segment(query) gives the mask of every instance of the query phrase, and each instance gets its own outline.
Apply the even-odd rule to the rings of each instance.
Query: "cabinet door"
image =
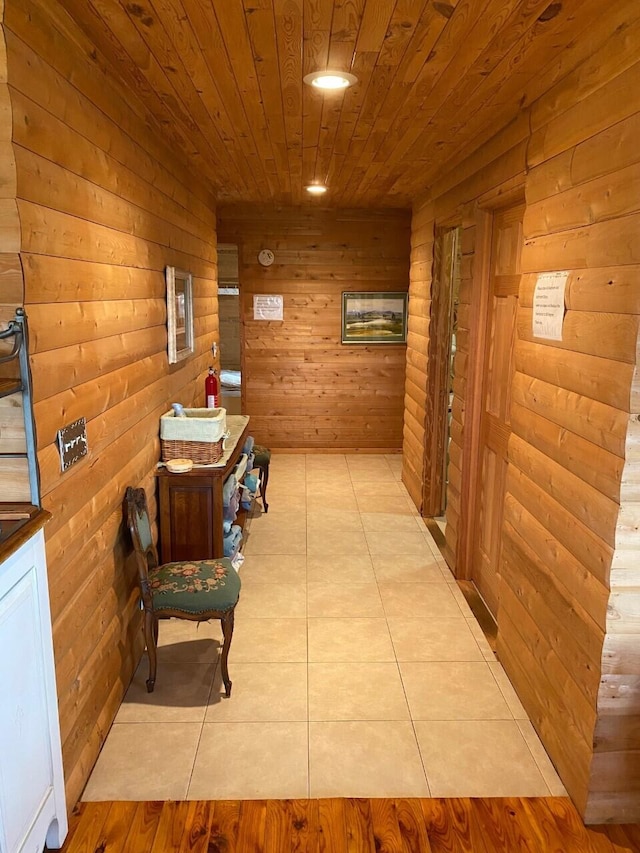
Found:
[[[223,555],[216,552],[222,536],[222,510],[215,498],[215,482],[213,478],[177,474],[175,478],[166,476],[161,478],[161,546],[162,562],[205,559]]]
[[[66,833],[66,821],[51,637],[44,552],[27,546],[16,553],[16,558],[0,566],[0,850],[7,853],[18,850],[42,849],[46,838],[51,847],[59,847]]]

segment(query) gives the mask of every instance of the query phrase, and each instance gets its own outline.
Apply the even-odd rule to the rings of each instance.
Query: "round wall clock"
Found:
[[[273,264],[275,256],[272,250],[266,248],[261,250],[258,254],[258,262],[263,266],[267,267]]]

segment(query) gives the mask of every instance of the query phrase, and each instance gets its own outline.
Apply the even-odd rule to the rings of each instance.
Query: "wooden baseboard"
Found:
[[[489,644],[494,652],[496,652],[498,627],[494,618],[478,591],[475,585],[472,581],[458,580],[457,583],[482,630]]]
[[[457,580],[458,585],[493,651],[496,652],[497,634],[497,623],[479,593],[474,583],[466,580]],[[426,526],[443,556],[446,545],[444,533],[438,523],[432,518],[425,518],[424,521]]]
[[[425,524],[441,553],[443,553],[446,543],[444,533],[439,525],[434,518],[423,518]]]

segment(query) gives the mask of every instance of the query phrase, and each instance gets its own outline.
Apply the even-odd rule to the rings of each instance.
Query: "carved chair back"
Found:
[[[152,537],[145,491],[128,487],[125,494],[125,501],[128,526],[134,547],[142,597],[145,609],[152,610],[152,597],[150,592],[148,576],[149,570],[155,568],[159,565],[158,553]]]

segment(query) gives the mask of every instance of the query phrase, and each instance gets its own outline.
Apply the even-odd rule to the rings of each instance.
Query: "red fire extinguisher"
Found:
[[[205,390],[206,408],[217,408],[219,404],[219,384],[217,375],[215,370],[213,367],[209,367],[208,375],[205,380]]]

